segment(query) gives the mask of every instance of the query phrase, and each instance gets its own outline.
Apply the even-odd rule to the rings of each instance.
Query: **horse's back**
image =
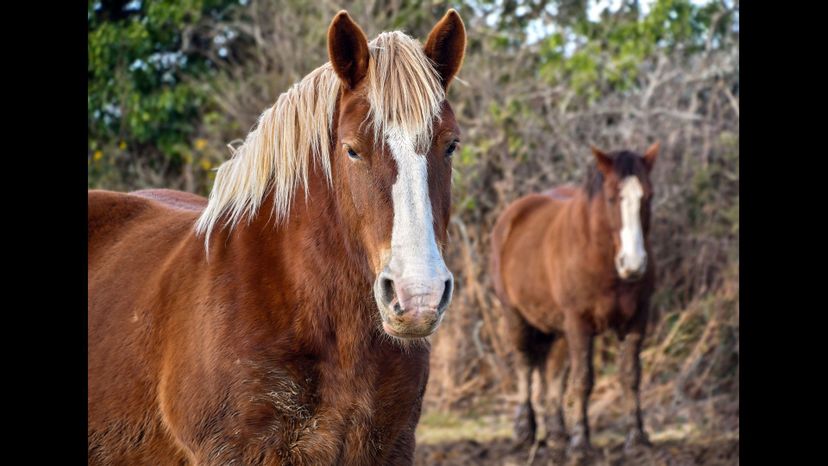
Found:
[[[199,197],[192,195],[177,197],[163,193],[147,191],[136,194],[91,189],[88,193],[88,215],[87,219],[88,233],[88,259],[90,276],[103,263],[126,260],[135,261],[141,256],[150,260],[166,253],[176,244],[192,234],[199,212],[197,208]]]
[[[130,192],[131,195],[153,200],[157,201],[171,208],[199,212],[203,211],[207,204],[207,199],[192,193],[167,189],[146,189]]]
[[[130,196],[124,193],[101,190],[89,190],[88,195],[87,224],[88,230],[88,241],[91,243],[99,237],[119,228],[147,211],[152,206],[148,201]]]
[[[566,201],[570,200],[577,194],[578,190],[577,186],[571,185],[564,185],[553,188],[543,192],[543,194],[549,197],[558,201]]]
[[[193,194],[170,190],[161,189],[157,190],[144,190],[128,193],[100,190],[88,190],[88,244],[91,246],[96,243],[125,239],[123,235],[125,230],[132,228],[152,230],[154,226],[162,225],[170,226],[177,225],[176,231],[193,226],[198,215],[206,205],[206,199]],[[97,243],[98,248],[102,245]]]

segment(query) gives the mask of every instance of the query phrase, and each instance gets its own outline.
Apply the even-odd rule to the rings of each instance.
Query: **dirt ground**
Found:
[[[514,449],[512,439],[512,403],[503,403],[497,414],[483,412],[458,414],[425,410],[418,427],[415,466],[431,465],[536,466],[587,464],[604,466],[629,465],[712,465],[739,465],[738,401],[722,397],[717,400],[710,400],[678,406],[650,406],[649,415],[645,415],[645,425],[653,445],[650,449],[639,450],[626,455],[623,448],[624,434],[618,413],[606,408],[590,414],[591,421],[593,452],[585,461],[575,462],[565,454],[565,445],[554,444],[537,448],[530,463],[530,449]]]
[[[703,441],[672,440],[656,442],[651,450],[633,455],[624,455],[622,442],[602,448],[595,448],[593,455],[586,464],[602,465],[739,465],[739,438],[714,438]],[[511,441],[505,437],[484,442],[468,439],[436,444],[417,445],[415,465],[497,465],[508,466],[529,465],[529,451],[514,451]],[[538,449],[531,465],[558,465],[568,464],[564,448],[548,447]]]

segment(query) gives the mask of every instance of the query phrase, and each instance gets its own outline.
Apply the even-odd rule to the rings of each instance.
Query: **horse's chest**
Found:
[[[593,319],[597,331],[601,332],[609,328],[623,326],[628,322],[634,319],[638,310],[638,304],[637,293],[621,289],[623,290],[613,290],[602,293],[595,298],[594,306]]]
[[[269,398],[272,418],[265,431],[278,435],[272,441],[280,452],[285,445],[291,447],[281,453],[292,459],[290,464],[386,464],[389,456],[400,450],[413,449],[413,431],[418,419],[427,377],[426,356],[424,360],[388,360],[386,364],[376,364],[372,357],[366,358],[358,371],[344,371],[340,368],[319,367],[312,371],[313,375],[261,390],[260,398]]]

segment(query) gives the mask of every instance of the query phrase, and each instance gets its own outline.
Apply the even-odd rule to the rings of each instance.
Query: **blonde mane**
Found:
[[[331,182],[331,128],[341,82],[328,62],[310,73],[278,98],[275,104],[261,114],[256,128],[249,133],[232,158],[219,167],[208,204],[196,224],[197,234],[204,234],[207,247],[211,233],[222,218],[226,219],[224,225],[233,228],[244,218],[253,218],[268,192],[272,192],[277,223],[286,220],[297,189],[302,186],[308,196],[308,172],[311,158],[316,158],[330,186]],[[367,121],[373,125],[375,137],[379,138],[384,128],[395,128],[413,136],[418,147],[427,147],[431,140],[431,128],[445,97],[443,87],[431,61],[426,57],[419,42],[398,31],[383,33],[369,43],[370,55],[366,96],[371,106]]]

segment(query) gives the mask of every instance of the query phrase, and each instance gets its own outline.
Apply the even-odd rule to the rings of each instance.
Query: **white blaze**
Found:
[[[429,195],[427,161],[426,156],[417,154],[415,149],[414,138],[399,129],[389,128],[386,134],[387,142],[397,166],[397,178],[392,188],[392,196],[394,212],[391,245],[391,260],[388,267],[394,271],[398,279],[407,280],[431,280],[440,275],[450,276],[436,243],[433,224],[432,206]]]
[[[620,233],[621,247],[616,260],[616,264],[619,274],[625,278],[631,273],[643,271],[647,260],[640,217],[640,208],[643,189],[637,177],[630,176],[623,179],[620,184],[620,191],[621,229]]]

